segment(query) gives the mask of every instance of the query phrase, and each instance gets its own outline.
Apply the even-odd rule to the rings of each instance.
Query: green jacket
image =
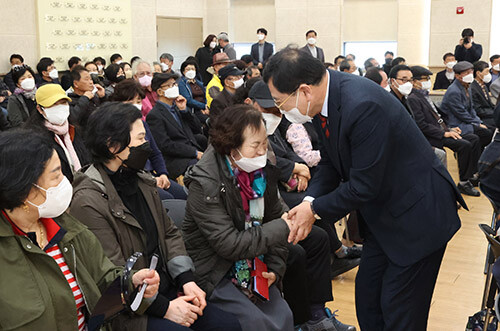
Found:
[[[27,237],[15,235],[9,222],[0,212],[0,266],[1,270],[0,285],[0,330],[64,330],[73,331],[77,329],[76,303],[71,289],[68,283],[55,260],[44,252]],[[98,240],[88,229],[69,214],[65,213],[59,217],[55,219],[67,232],[58,244],[68,266],[75,277],[84,296],[87,323],[92,311],[104,290],[122,271],[123,267],[117,267],[106,257]]]

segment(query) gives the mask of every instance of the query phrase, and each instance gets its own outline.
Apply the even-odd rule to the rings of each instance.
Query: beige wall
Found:
[[[344,41],[393,41],[397,40],[398,34],[398,0],[343,0],[342,35]]]
[[[461,37],[461,31],[465,28],[469,27],[473,29],[475,33],[475,40],[483,46],[483,55],[482,59],[487,60],[489,53],[489,46],[491,22],[491,0],[463,0],[459,1],[453,0],[433,0],[431,4],[431,17],[430,28],[431,32],[430,43],[430,65],[443,65],[442,56],[447,52],[454,52],[454,49]],[[456,14],[456,6],[465,6],[464,14],[460,15]]]
[[[398,55],[403,56],[408,64],[413,65],[428,65],[429,51],[429,27],[431,7],[430,6],[430,0],[398,0]]]
[[[250,1],[246,0],[231,0],[229,13],[230,17],[229,21],[230,25],[229,31],[227,31],[230,35],[230,40],[234,40],[240,42],[257,42],[256,31],[259,27],[264,27],[268,32],[267,41],[271,42],[275,42],[275,37],[276,33],[275,28],[276,19],[275,0],[254,0]]]

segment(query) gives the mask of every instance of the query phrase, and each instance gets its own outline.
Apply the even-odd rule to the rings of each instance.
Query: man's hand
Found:
[[[207,304],[206,301],[206,293],[201,289],[198,286],[194,281],[187,283],[183,285],[183,291],[185,295],[189,296],[193,296],[195,297],[192,301],[193,304],[200,308],[201,312],[205,308]]]
[[[463,133],[462,132],[460,128],[458,127],[453,127],[455,128],[451,128],[450,130],[458,133],[459,134]]]
[[[208,110],[208,106],[206,106],[204,110],[203,108],[201,111],[201,113],[205,115],[209,115],[210,113],[209,108]]]
[[[310,172],[308,167],[306,165],[298,163],[295,163],[295,166],[292,172],[295,175],[301,176],[306,178],[308,180],[312,179],[311,178]]]
[[[444,135],[445,138],[452,138],[456,140],[461,139],[462,139],[462,138],[459,133],[458,133],[454,131],[447,131],[449,132],[445,132]]]
[[[170,301],[169,307],[164,317],[164,318],[174,322],[183,326],[189,327],[197,320],[198,316],[202,314],[202,312],[200,308],[190,303],[192,301],[196,298],[193,294],[190,296],[183,296],[179,297],[174,300]]]
[[[5,96],[0,96],[0,103],[1,103],[7,98]]]
[[[465,47],[463,48],[470,49],[472,46],[472,42],[470,42],[469,43],[462,45]]]
[[[97,89],[96,95],[97,94],[99,98],[103,98],[105,95],[105,90],[100,84],[96,84],[94,85]]]
[[[160,188],[167,190],[170,186],[171,184],[169,178],[164,174],[163,174],[158,177],[155,178],[157,183],[157,186]]]
[[[176,98],[175,102],[179,110],[185,110],[187,106],[187,102],[186,98],[185,98],[181,95],[180,95]]]
[[[311,209],[310,202],[304,201],[289,211],[289,217],[292,221],[292,227],[289,234],[288,241],[290,243],[296,244],[300,241],[306,238],[309,233],[311,232],[315,219]]]
[[[144,284],[144,283],[148,284],[144,294],[144,298],[150,298],[154,296],[158,291],[160,280],[159,274],[154,270],[145,269],[141,269],[133,275],[132,280],[134,287],[137,287]]]
[[[268,280],[268,287],[269,287],[276,281],[276,277],[275,273],[271,272],[262,272],[262,276]]]
[[[487,126],[483,124],[480,124],[479,126],[484,129],[487,129]]]
[[[257,69],[262,69],[263,68],[263,64],[259,62],[257,66],[259,68]]]
[[[308,180],[306,177],[298,175],[295,175],[298,182],[297,189],[298,192],[302,192],[306,190],[308,186]]]
[[[196,156],[197,160],[200,160],[202,158],[203,154],[203,152],[197,151],[197,158]]]

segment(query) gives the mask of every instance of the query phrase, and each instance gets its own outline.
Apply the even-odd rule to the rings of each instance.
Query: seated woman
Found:
[[[145,258],[137,261],[138,266],[147,266],[150,259],[156,253],[159,257],[157,269],[160,275],[161,283],[158,295],[146,312],[146,316],[122,319],[123,324],[116,330],[185,330],[189,327],[194,330],[241,330],[235,317],[218,309],[214,305],[206,305],[205,294],[193,280],[193,264],[185,249],[181,234],[167,215],[156,190],[156,182],[150,174],[142,171],[152,150],[145,138],[146,134],[140,113],[133,105],[113,102],[102,106],[90,116],[87,134],[85,141],[94,161],[75,176],[73,201],[71,205],[71,213],[80,219],[96,235],[103,246],[105,254],[117,265],[123,264],[127,258],[136,251],[143,252]]]
[[[59,84],[47,84],[40,87],[36,93],[36,111],[31,114],[24,127],[31,130],[36,131],[46,136],[52,142],[61,162],[61,169],[64,176],[71,182],[73,181],[74,172],[78,171],[80,168],[90,162],[90,157],[83,142],[83,137],[81,137],[79,128],[69,124],[68,118],[69,114],[69,103],[70,99]]]
[[[163,156],[156,143],[147,123],[143,121],[146,132],[146,139],[150,144],[152,151],[144,169],[154,175],[157,183],[158,190],[161,200],[170,199],[178,199],[187,200],[187,195],[183,187],[173,180],[169,180],[168,173]],[[132,79],[127,79],[115,85],[115,90],[110,99],[111,101],[115,101],[132,104],[140,111],[142,110],[142,100],[145,96],[144,90],[139,83]]]
[[[61,165],[52,143],[46,137],[31,131],[15,130],[0,134],[0,263],[3,267],[0,285],[0,324],[2,330],[86,330],[89,316],[104,291],[122,271],[124,267],[117,267],[106,257],[98,240],[90,231],[73,217],[65,212],[71,201],[72,189],[71,185],[61,172]],[[132,275],[133,286],[139,286],[145,282],[149,284],[146,290],[145,298],[150,298],[156,295],[160,278],[156,272],[144,269]]]
[[[23,124],[35,110],[35,98],[36,88],[34,79],[35,75],[32,69],[26,65],[18,66],[13,69],[12,78],[16,86],[14,93],[9,98],[7,109],[8,115],[7,117],[11,127],[17,127]]]
[[[120,82],[125,79],[125,74],[121,66],[117,64],[113,63],[108,66],[105,70],[105,74],[109,84],[105,89],[105,96],[108,97],[113,94],[115,86]]]
[[[203,125],[208,118],[209,112],[206,102],[205,93],[205,88],[202,82],[196,78],[199,71],[198,64],[195,59],[183,61],[180,69],[183,76],[182,76],[178,82],[179,86],[179,93],[187,99],[187,106],[191,108],[196,116]]]

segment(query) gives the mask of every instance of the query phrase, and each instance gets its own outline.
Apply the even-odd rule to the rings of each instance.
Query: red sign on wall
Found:
[[[457,7],[456,10],[456,14],[464,14],[464,7]]]

